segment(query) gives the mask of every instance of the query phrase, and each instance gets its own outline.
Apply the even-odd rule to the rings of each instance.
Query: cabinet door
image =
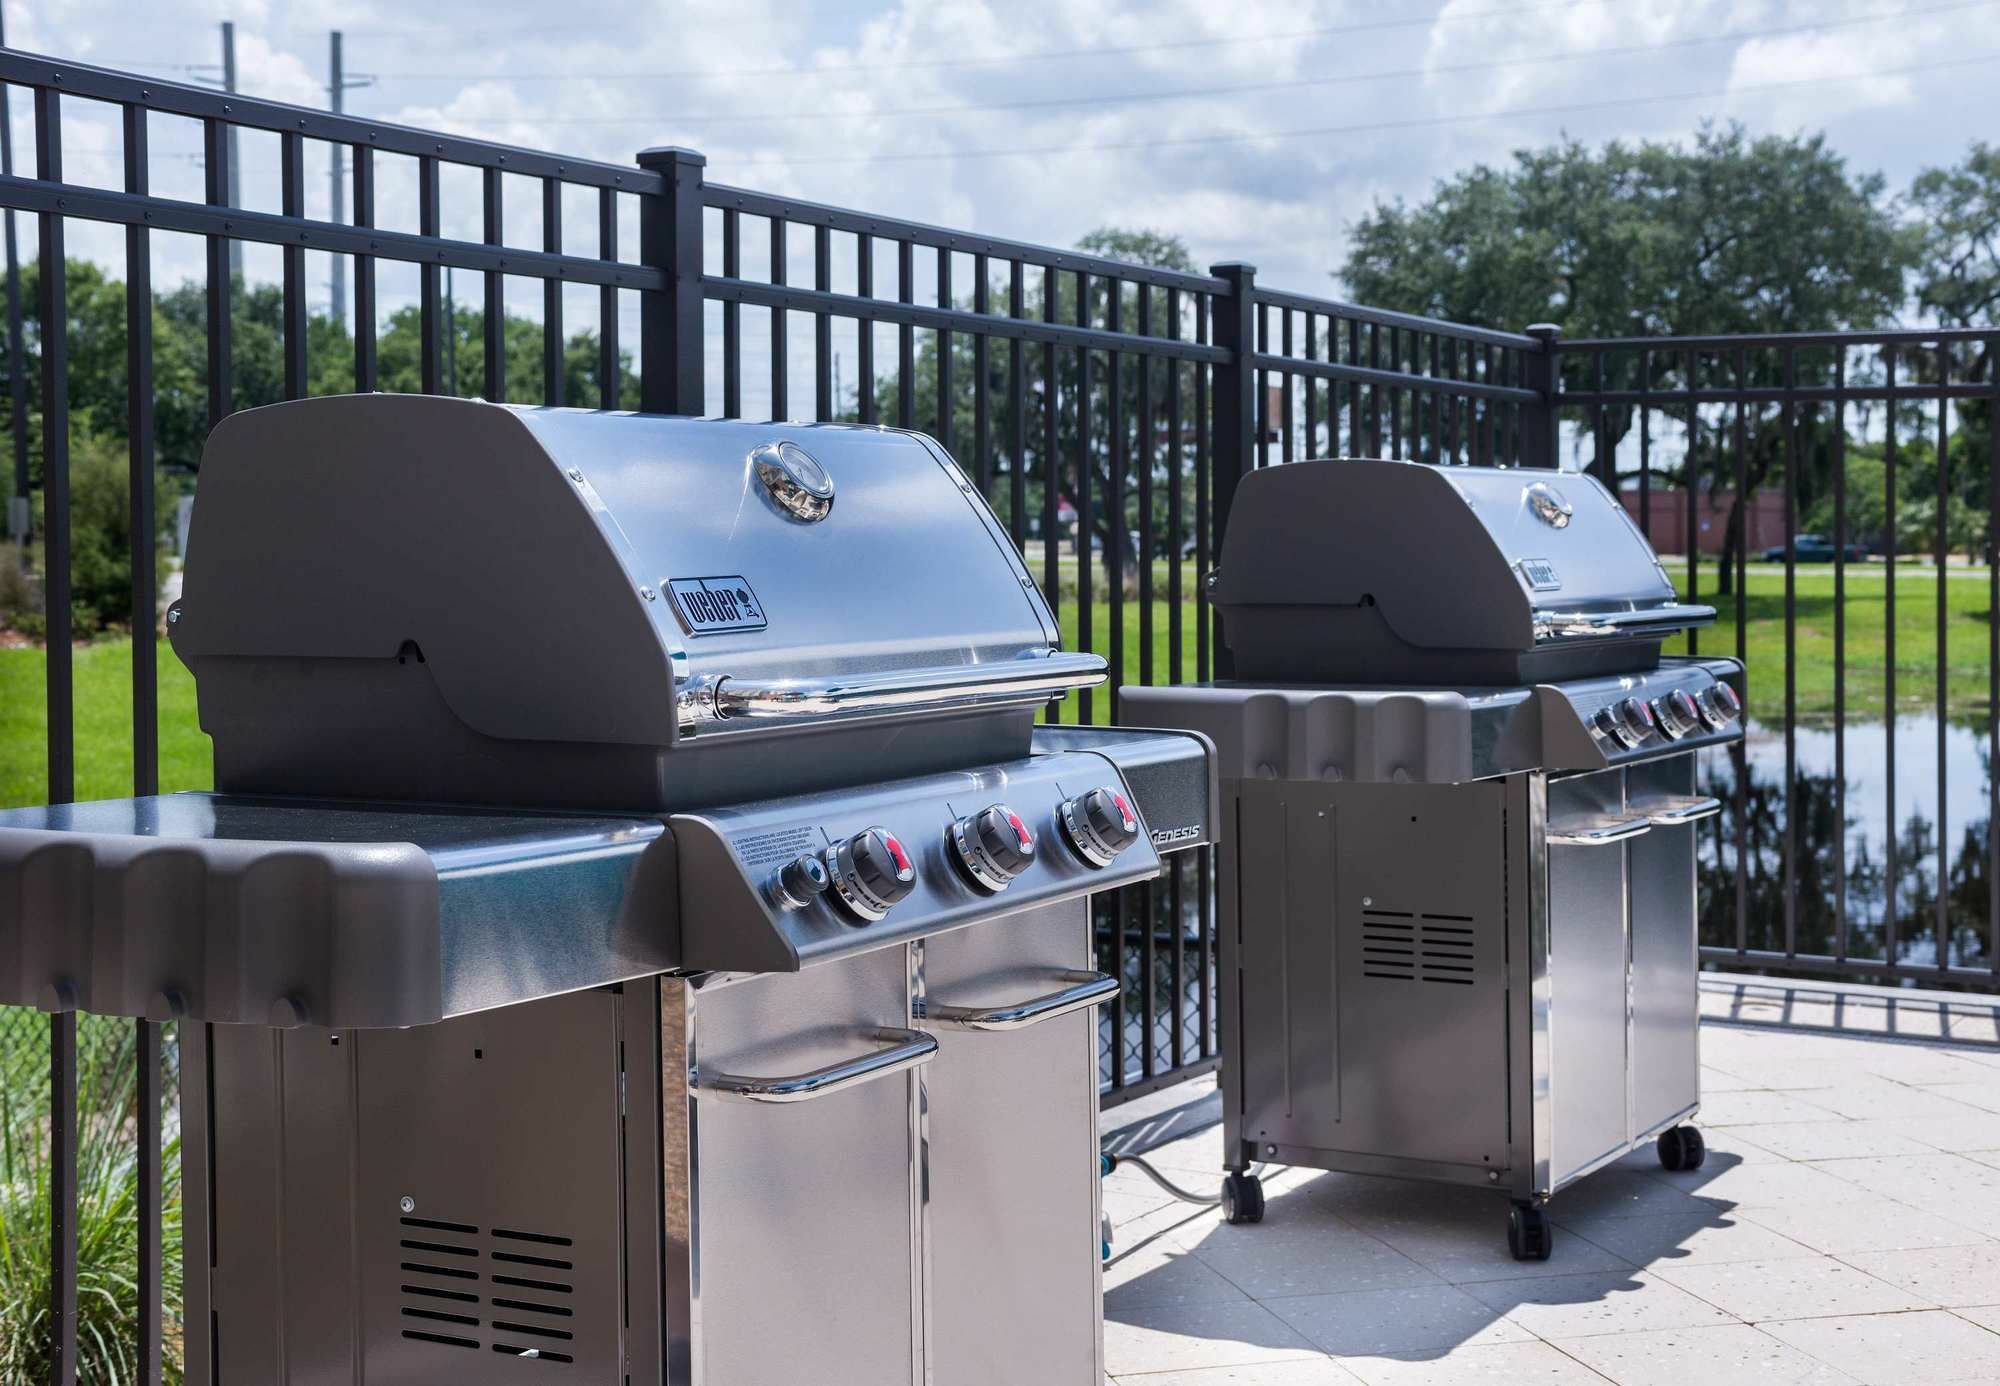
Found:
[[[925,1073],[929,1100],[931,1368],[934,1382],[956,1386],[1097,1386],[1101,1381],[1097,1137],[1097,1009],[1060,1004],[1089,990],[1088,903],[1079,899],[933,938],[923,945],[923,987],[933,1016],[1052,1003],[1047,1017],[1002,1030],[975,1030],[931,1021],[941,1049]]]
[[[698,1239],[694,1379],[709,1386],[793,1382],[830,1386],[892,1386],[917,1380],[921,1339],[915,1208],[912,1074],[897,1073],[780,1105],[727,1099],[697,1086],[693,1230]],[[909,1027],[907,949],[892,947],[792,974],[776,974],[693,992],[695,1068],[703,1084],[718,1076],[773,1078],[806,1073],[884,1048],[883,1029]]]
[[[1551,843],[1548,850],[1550,1084],[1552,1101],[1552,1176],[1557,1186],[1628,1142],[1628,961],[1630,949],[1626,840],[1583,846]],[[1548,814],[1553,835],[1568,819],[1620,815],[1625,808],[1623,770],[1615,770],[1551,783]]]

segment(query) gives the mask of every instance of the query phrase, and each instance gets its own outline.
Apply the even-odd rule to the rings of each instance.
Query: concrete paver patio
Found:
[[[1119,1386],[1442,1386],[1484,1382],[1645,1386],[1776,1384],[1911,1386],[2000,1381],[2000,1057],[1992,1026],[1946,1015],[1931,1030],[1986,1042],[1878,1038],[1879,1014],[1849,1009],[1837,1035],[1776,1024],[1704,1023],[1702,1034],[1708,1162],[1698,1172],[1668,1173],[1644,1150],[1560,1193],[1549,1209],[1558,1230],[1550,1262],[1515,1263],[1504,1248],[1504,1200],[1487,1192],[1300,1170],[1267,1170],[1268,1213],[1261,1226],[1227,1227],[1213,1211],[1170,1200],[1137,1169],[1119,1169],[1106,1181],[1105,1206],[1114,1223],[1114,1256],[1105,1273],[1106,1366]],[[1207,1192],[1218,1182],[1220,1131],[1212,1125],[1149,1150],[1147,1158],[1175,1180]],[[1719,1001],[1711,984],[1704,1011],[1744,1020],[1743,995]],[[1190,1084],[1175,1092],[1183,1112],[1202,1094]]]

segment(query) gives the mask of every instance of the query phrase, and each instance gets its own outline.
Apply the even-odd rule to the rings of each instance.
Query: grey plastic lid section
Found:
[[[1194,730],[1214,741],[1219,778],[1224,784],[1249,780],[1458,783],[1522,771],[1587,772],[1732,742],[1743,736],[1740,722],[1721,729],[1705,727],[1673,740],[1657,734],[1631,749],[1615,749],[1589,729],[1596,712],[1632,697],[1652,701],[1676,687],[1693,692],[1717,680],[1740,686],[1743,667],[1731,658],[1670,657],[1648,672],[1506,688],[1330,687],[1239,682],[1162,687],[1126,687],[1120,693],[1119,716]]]
[[[1310,461],[1260,469],[1244,477],[1233,503],[1210,593],[1241,678],[1279,682],[1518,683],[1649,667],[1667,633],[1713,621],[1713,608],[1680,603],[1651,549],[1616,498],[1592,477],[1524,469],[1449,467],[1368,459]]]
[[[1471,696],[1456,690],[1335,690],[1299,687],[1268,688],[1204,684],[1169,687],[1127,687],[1120,692],[1120,716],[1181,726],[1201,733],[1214,742],[1221,780],[1263,779],[1380,782],[1459,782],[1479,777],[1474,754],[1475,704],[1483,736],[1498,740],[1511,730],[1518,741],[1535,715],[1529,690]],[[1534,764],[1524,746],[1523,767]]]
[[[678,949],[673,853],[659,820],[367,805],[184,794],[0,811],[0,1003],[125,1016],[282,1026],[399,1027],[672,969]]]

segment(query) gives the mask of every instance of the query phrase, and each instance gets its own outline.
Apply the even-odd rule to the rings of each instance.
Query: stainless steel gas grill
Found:
[[[214,744],[218,791],[0,813],[0,1002],[182,1021],[189,1376],[233,1386],[334,1379],[381,1383],[1098,1382],[1103,1379],[1097,1254],[1096,1006],[1118,983],[1091,970],[1088,894],[1157,872],[1155,841],[1207,840],[1213,812],[1212,749],[1197,735],[1034,728],[1049,699],[1103,680],[1102,661],[1059,652],[1055,622],[993,517],[950,459],[922,436],[874,429],[730,423],[379,396],[313,400],[237,414],[215,431],[203,461],[185,593],[168,618]]]
[[[1669,1169],[1699,1165],[1704,1147],[1687,1120],[1698,1108],[1695,824],[1721,807],[1696,793],[1696,752],[1740,738],[1740,666],[1730,659],[1662,657],[1665,637],[1714,621],[1713,609],[1684,603],[1616,499],[1588,476],[1349,459],[1271,467],[1243,479],[1210,588],[1239,677],[1213,685],[1125,690],[1124,719],[1197,730],[1215,740],[1224,801],[1219,899],[1226,1212],[1233,1222],[1262,1218],[1258,1160],[1494,1187],[1514,1199],[1509,1238],[1516,1257],[1546,1259],[1552,1242],[1543,1206],[1563,1186],[1652,1139]]]

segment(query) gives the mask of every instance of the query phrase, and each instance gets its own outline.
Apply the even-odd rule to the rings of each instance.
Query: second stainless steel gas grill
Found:
[[[1652,1140],[1670,1168],[1701,1163],[1700,1135],[1684,1123],[1698,1108],[1695,824],[1721,807],[1696,793],[1695,753],[1739,738],[1741,667],[1729,659],[1662,658],[1665,637],[1713,621],[1713,609],[1683,603],[1617,500],[1588,476],[1351,459],[1260,469],[1240,484],[1211,590],[1239,678],[1216,685],[1125,690],[1124,720],[1195,729],[1216,741],[1223,796],[1220,929],[1226,1210],[1234,1221],[1262,1217],[1259,1160],[1493,1187],[1514,1200],[1509,1239],[1517,1257],[1546,1258],[1552,1241],[1542,1205],[1563,1186]]]
[[[1208,838],[1211,751],[1189,734],[1034,730],[1049,698],[1103,680],[1102,661],[1060,652],[1055,622],[993,517],[948,457],[917,434],[508,408],[455,400],[379,396],[305,401],[235,415],[204,454],[184,598],[169,613],[174,648],[193,671],[221,791],[0,813],[0,1001],[182,1021],[189,1378],[232,1386],[311,1380],[413,1384],[1102,1382],[1097,1248],[1096,1006],[1118,985],[1091,969],[1088,895],[1158,871],[1154,842]]]

